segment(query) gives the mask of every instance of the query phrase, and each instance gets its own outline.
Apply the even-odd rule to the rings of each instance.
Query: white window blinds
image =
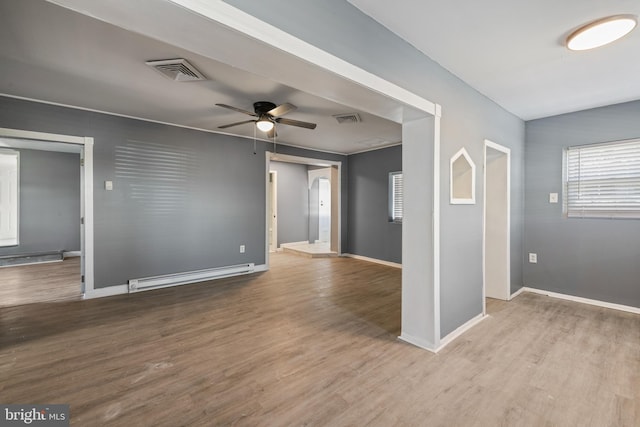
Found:
[[[390,198],[389,203],[389,220],[395,222],[402,222],[403,214],[403,176],[402,172],[391,172],[389,176]]]
[[[640,218],[640,139],[638,140],[570,147],[565,150],[565,186],[564,209],[568,217],[617,218]]]

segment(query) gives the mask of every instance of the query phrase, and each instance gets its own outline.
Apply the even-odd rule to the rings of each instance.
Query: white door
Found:
[[[485,140],[485,153],[484,176],[485,186],[484,221],[484,288],[486,297],[506,300],[510,300],[510,149]]]
[[[331,185],[329,179],[323,178],[319,178],[319,236],[318,240],[323,243],[329,243],[331,238]]]

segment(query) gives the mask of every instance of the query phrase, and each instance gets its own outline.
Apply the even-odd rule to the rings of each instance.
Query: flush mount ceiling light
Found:
[[[275,124],[266,117],[262,116],[256,123],[257,128],[262,131],[264,132],[268,132],[272,130]]]
[[[616,15],[597,20],[581,27],[575,31],[567,38],[566,45],[571,50],[578,51],[591,49],[606,45],[623,37],[632,31],[637,26],[637,20],[636,16],[630,15]]]

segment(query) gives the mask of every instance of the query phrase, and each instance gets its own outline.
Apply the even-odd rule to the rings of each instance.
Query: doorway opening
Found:
[[[44,133],[14,129],[0,128],[0,148],[16,151],[20,153],[18,197],[18,230],[17,245],[0,248],[4,267],[0,269],[3,296],[2,301],[10,305],[95,297],[93,255],[93,138]]]
[[[336,256],[340,254],[340,174],[341,162],[337,162],[271,153],[267,153],[267,236],[269,252],[282,251],[292,252],[312,258]]]
[[[330,178],[321,177],[317,179],[318,183],[318,238],[314,243],[324,244],[329,246],[331,233],[331,193]],[[310,236],[311,234],[311,230],[312,224],[310,224]]]
[[[82,145],[50,146],[46,142],[24,139],[0,138],[3,147],[10,147],[15,161],[10,170],[15,173],[14,179],[3,181],[0,196],[5,206],[2,213],[11,213],[0,217],[10,219],[12,244],[4,244],[0,249],[0,293],[3,306],[77,299],[82,296],[81,249],[81,230]]]
[[[484,150],[484,231],[483,242],[484,297],[506,300],[510,300],[510,149],[485,139]],[[486,304],[483,297],[483,311],[486,315]]]

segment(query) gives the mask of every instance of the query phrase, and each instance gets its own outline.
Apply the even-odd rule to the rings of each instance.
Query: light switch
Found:
[[[111,181],[105,181],[105,190],[109,191],[113,190],[113,182]]]
[[[549,203],[558,203],[558,193],[549,193]]]

